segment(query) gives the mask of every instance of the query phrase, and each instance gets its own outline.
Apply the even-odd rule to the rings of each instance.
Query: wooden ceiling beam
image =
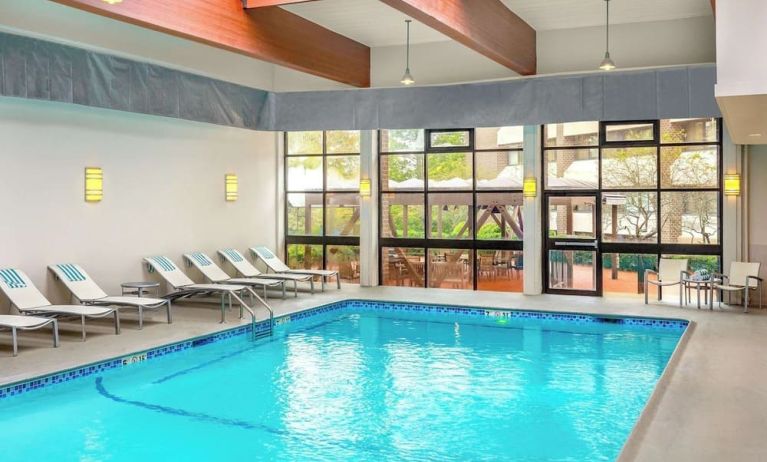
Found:
[[[521,18],[511,11],[499,0],[380,0],[388,5],[495,61],[522,75],[531,75],[536,73],[536,31]]]
[[[146,28],[202,43],[357,87],[370,87],[370,49],[365,45],[350,39],[278,7],[266,7],[255,10],[243,10],[242,0],[131,0],[112,5],[100,0],[52,0],[58,3]]]

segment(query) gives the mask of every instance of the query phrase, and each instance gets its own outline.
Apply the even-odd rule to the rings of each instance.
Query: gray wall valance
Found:
[[[721,116],[713,94],[717,70],[713,64],[636,70],[521,78],[495,82],[404,88],[275,93],[150,64],[42,40],[0,32],[0,95],[61,102],[183,119],[257,130],[369,129],[388,128],[451,128],[532,124],[592,120],[627,120]]]

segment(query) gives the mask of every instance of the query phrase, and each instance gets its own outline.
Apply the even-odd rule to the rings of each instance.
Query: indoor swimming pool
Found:
[[[360,301],[347,301],[277,319],[274,336],[253,342],[243,326],[223,335],[198,339],[153,352],[144,352],[72,373],[0,391],[0,444],[3,461],[47,460],[72,461],[205,460],[332,461],[468,461],[615,460],[630,433],[686,328],[686,321],[636,318],[604,318],[580,315]]]

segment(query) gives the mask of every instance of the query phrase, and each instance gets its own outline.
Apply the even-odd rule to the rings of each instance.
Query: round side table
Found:
[[[139,297],[142,297],[144,293],[150,290],[159,290],[160,282],[142,281],[140,282],[127,282],[121,284],[122,291],[122,295],[126,295],[135,294]]]

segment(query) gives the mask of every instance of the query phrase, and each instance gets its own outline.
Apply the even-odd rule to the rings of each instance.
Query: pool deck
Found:
[[[566,312],[664,317],[686,319],[694,323],[679,348],[624,448],[620,461],[767,461],[767,355],[758,349],[767,338],[767,309],[744,314],[737,308],[721,310],[696,309],[693,305],[683,309],[672,303],[644,305],[642,300],[632,297],[595,298],[545,295],[537,296],[489,292],[384,287],[368,288],[346,285],[339,291],[333,287],[317,295],[300,294],[298,298],[270,299],[277,316],[344,299],[369,299],[479,306],[491,308],[533,309]],[[230,313],[226,324],[219,324],[217,307],[196,305],[175,305],[173,325],[164,324],[164,311],[148,312],[143,331],[139,331],[134,316],[128,313],[123,316],[122,335],[114,336],[109,320],[88,321],[88,341],[79,342],[79,323],[63,324],[61,347],[53,350],[48,330],[20,334],[19,357],[11,357],[10,335],[6,332],[0,333],[0,385],[14,382],[234,327],[240,322],[234,312]],[[264,318],[265,310],[258,317]]]

